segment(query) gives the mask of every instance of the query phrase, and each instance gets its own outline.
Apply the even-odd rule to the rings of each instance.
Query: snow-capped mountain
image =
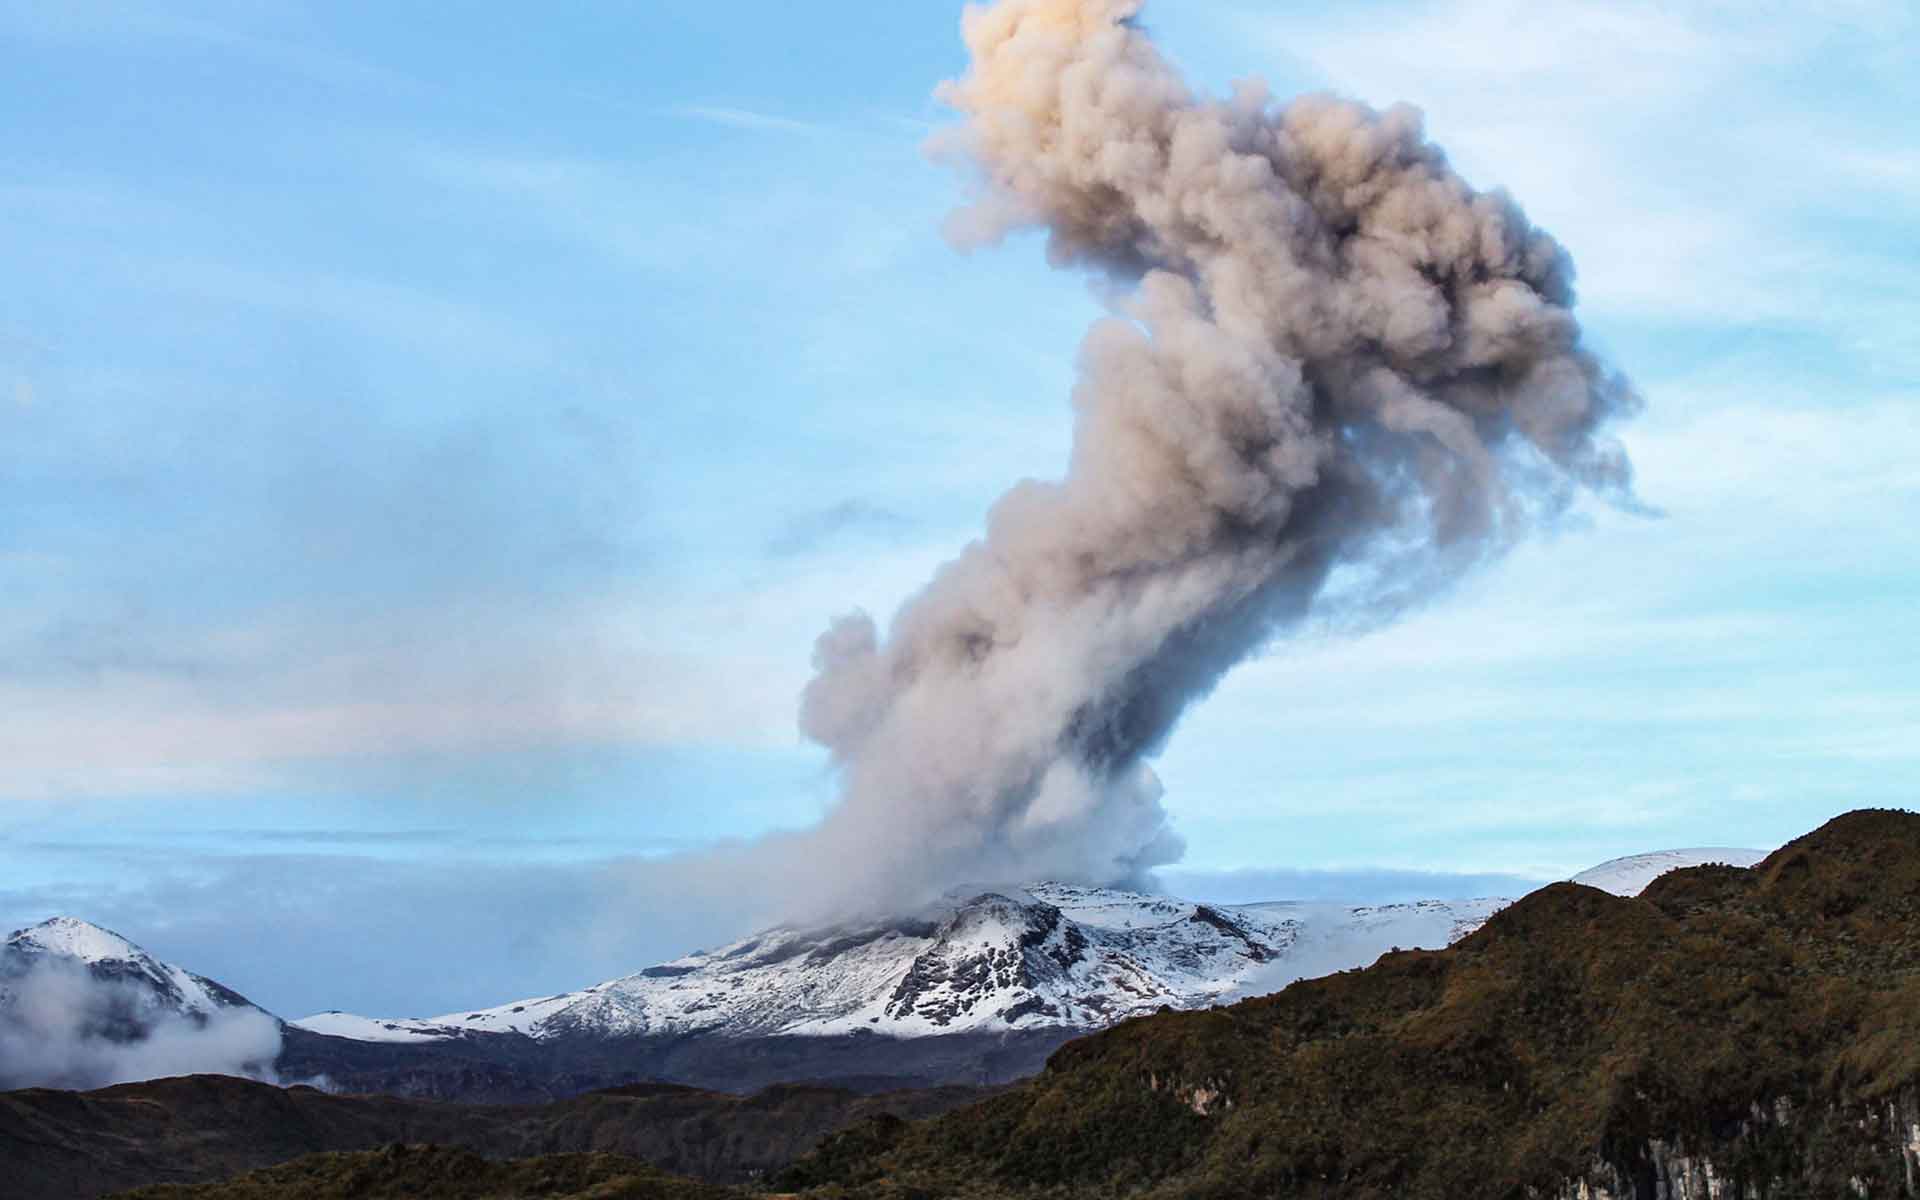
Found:
[[[157,959],[123,937],[80,920],[59,917],[14,934],[0,945],[0,1069],[27,1054],[47,1059],[25,1077],[65,1087],[196,1071],[326,1078],[349,1090],[492,1102],[534,1102],[653,1078],[741,1092],[796,1079],[833,1080],[865,1091],[956,1082],[994,1084],[1031,1074],[1065,1040],[1165,1006],[1188,1010],[1278,990],[1296,979],[1367,965],[1392,948],[1441,948],[1469,934],[1509,901],[1497,898],[1355,907],[1323,903],[1205,904],[1134,892],[1050,883],[960,896],[916,918],[819,929],[778,928],[583,989],[431,1018],[378,1019],[331,1011],[285,1025],[214,980]],[[1576,881],[1630,896],[1667,870],[1714,861],[1746,866],[1762,857],[1756,850],[1675,850],[1616,860],[1575,876]]]
[[[122,936],[82,920],[61,916],[13,933],[0,947],[0,1007],[14,1001],[22,980],[38,967],[69,968],[82,967],[94,982],[116,985],[115,995],[125,998],[129,1017],[168,1015],[201,1020],[232,1009],[260,1010],[244,997],[217,982],[173,964],[163,962]]]
[[[1357,907],[1288,901],[1225,907],[1127,891],[1048,883],[955,899],[922,918],[816,930],[778,928],[580,990],[430,1018],[378,1019],[331,1011],[291,1023],[298,1030],[365,1043],[447,1045],[490,1033],[533,1039],[835,1037],[869,1032],[899,1038],[1095,1029],[1160,1007],[1197,1008],[1280,987],[1295,979],[1365,965],[1390,948],[1438,948],[1464,937],[1509,901],[1499,898]],[[70,917],[58,917],[12,934],[0,948],[0,1008],[15,1001],[20,979],[37,963],[79,964],[93,980],[117,984],[118,1010],[134,1023],[162,1013],[199,1020],[228,1010],[261,1010],[220,983],[156,958],[118,934]],[[1669,870],[1709,863],[1751,866],[1763,851],[1703,847],[1629,856],[1581,872],[1572,881],[1630,897]]]
[[[1195,1009],[1283,985],[1295,978],[1366,964],[1388,948],[1439,948],[1477,928],[1507,900],[1438,901],[1371,907],[1284,903],[1214,906],[1112,889],[1045,884],[959,899],[925,919],[814,931],[776,929],[586,989],[428,1019],[375,1019],[334,1012],[293,1022],[309,1032],[376,1042],[441,1042],[483,1034],[517,1034],[536,1039],[717,1035],[725,1038],[837,1036],[868,1032],[906,1038],[967,1034],[1094,1029],[1165,1006]]]
[[[62,916],[13,933],[0,947],[0,1091],[31,1086],[83,1090],[115,1084],[184,1074],[229,1074],[271,1080],[284,1044],[280,1021],[221,984],[179,966],[160,961],[124,937],[83,921]]]
[[[1572,877],[1569,881],[1623,896],[1637,896],[1658,877],[1674,870],[1710,864],[1719,864],[1743,868],[1751,867],[1766,857],[1768,852],[1750,849],[1720,847],[1683,849],[1628,856],[1608,861]]]

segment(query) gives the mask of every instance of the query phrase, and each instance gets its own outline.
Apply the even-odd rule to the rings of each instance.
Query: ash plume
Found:
[[[1002,0],[964,13],[971,69],[939,94],[966,119],[935,146],[971,169],[979,188],[947,232],[963,249],[1042,229],[1053,265],[1095,273],[1112,305],[1081,346],[1072,457],[1058,481],[1020,481],[993,506],[985,531],[880,629],[863,613],[839,619],[820,637],[800,719],[804,733],[831,751],[844,791],[811,848],[843,907],[900,905],[956,883],[1058,878],[1104,883],[1133,878],[1180,855],[1147,763],[1187,707],[1262,644],[1306,622],[1365,627],[1433,595],[1587,490],[1631,505],[1629,462],[1603,429],[1636,405],[1630,386],[1581,345],[1569,256],[1503,193],[1473,190],[1424,137],[1420,113],[1313,94],[1278,104],[1255,82],[1216,102],[1193,94],[1136,23],[1142,0]]]

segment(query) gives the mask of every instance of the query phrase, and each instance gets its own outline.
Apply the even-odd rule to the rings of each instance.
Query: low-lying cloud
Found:
[[[277,1083],[273,1065],[282,1049],[279,1023],[259,1009],[227,1008],[199,1017],[155,1008],[149,995],[130,984],[97,978],[81,963],[55,958],[40,958],[0,974],[0,1089],[47,1087],[81,1090],[149,1079],[194,1074],[225,1074]]]

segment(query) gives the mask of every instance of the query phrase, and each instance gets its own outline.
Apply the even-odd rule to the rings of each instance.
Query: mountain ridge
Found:
[[[59,915],[14,932],[0,946],[0,1006],[13,995],[9,982],[38,966],[69,963],[83,966],[94,980],[139,990],[149,1010],[203,1020],[223,1010],[240,1009],[266,1011],[226,985],[174,964],[163,962],[120,934],[78,918]]]
[[[811,929],[779,927],[577,990],[426,1019],[370,1018],[335,1012],[282,1022],[220,983],[155,958],[123,936],[71,917],[56,918],[12,935],[0,964],[62,959],[145,997],[113,1035],[128,1043],[168,1012],[202,1025],[213,1012],[254,1011],[272,1018],[281,1035],[278,1073],[342,1089],[461,1101],[534,1104],[650,1078],[744,1093],[789,1080],[829,1082],[871,1092],[946,1084],[995,1085],[1034,1073],[1056,1048],[1073,1037],[1164,1008],[1193,1011],[1284,986],[1295,979],[1363,966],[1389,950],[1451,945],[1509,902],[1499,898],[1378,905],[1285,902],[1221,905],[1118,889],[1044,883],[952,896],[944,907],[905,919]],[[1616,888],[1637,889],[1651,872],[1692,856],[1758,853],[1678,850],[1601,864]]]
[[[1044,883],[971,896],[928,918],[811,930],[778,927],[587,988],[427,1019],[371,1018],[333,1011],[290,1022],[309,1032],[402,1044],[449,1040],[479,1034],[517,1034],[540,1040],[569,1036],[702,1035],[736,1037],[848,1035],[863,1032],[906,1038],[953,1034],[1096,1028],[1161,1007],[1196,1008],[1231,998],[1292,952],[1353,942],[1339,966],[1357,965],[1371,946],[1447,944],[1508,902],[1505,898],[1354,906],[1285,902],[1230,906],[1204,904],[1115,889]]]
[[[1635,899],[1567,881],[1530,893],[1448,950],[1390,953],[1370,967],[1299,983],[1281,992],[1202,1012],[1153,1014],[1069,1043],[1040,1075],[998,1096],[919,1126],[873,1121],[830,1140],[775,1184],[824,1196],[1078,1199],[1126,1194],[1144,1200],[1458,1200],[1646,1200],[1688,1196],[1732,1200],[1915,1196],[1920,1173],[1920,815],[1884,810],[1850,813],[1746,867],[1706,864],[1663,874]]]

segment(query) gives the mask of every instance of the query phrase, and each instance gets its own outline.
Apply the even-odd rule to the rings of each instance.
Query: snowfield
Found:
[[[1766,857],[1769,852],[1737,848],[1693,848],[1629,856],[1609,861],[1572,877],[1571,882],[1592,887],[1622,896],[1636,896],[1661,875],[1674,870],[1709,864],[1720,864],[1743,868],[1751,867]]]
[[[1389,948],[1440,948],[1472,931],[1508,901],[1497,899],[1357,907],[1317,904],[1206,905],[1131,892],[1051,883],[959,899],[924,919],[811,931],[776,929],[586,989],[423,1020],[379,1020],[329,1012],[293,1023],[312,1032],[383,1041],[451,1038],[477,1034],[519,1034],[534,1038],[709,1034],[728,1037],[843,1035],[861,1031],[904,1037],[1059,1028],[1094,1029],[1166,1006],[1195,1009],[1276,988],[1296,978],[1367,964]]]
[[[203,1018],[236,1007],[253,1007],[221,985],[174,964],[161,962],[122,936],[79,919],[62,916],[13,933],[0,948],[0,956],[13,963],[28,964],[45,960],[76,960],[88,967],[94,978],[115,980],[133,987],[146,996],[153,1010]],[[8,998],[4,978],[0,978],[0,1002]]]

